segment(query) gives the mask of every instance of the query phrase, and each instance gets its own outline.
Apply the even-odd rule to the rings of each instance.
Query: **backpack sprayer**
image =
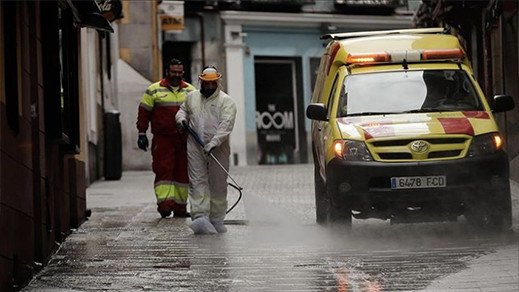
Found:
[[[226,212],[226,214],[227,214],[232,211],[242,198],[242,192],[243,188],[238,184],[224,167],[211,152],[209,154],[220,167],[227,175],[232,181],[234,183],[228,183],[228,184],[239,192],[239,196],[237,200]],[[184,129],[187,130],[201,147],[204,148],[205,144],[204,143],[195,131],[184,121],[182,124]]]

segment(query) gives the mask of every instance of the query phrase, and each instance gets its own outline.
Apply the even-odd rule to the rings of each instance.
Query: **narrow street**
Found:
[[[98,181],[87,189],[87,206],[92,212],[91,217],[69,236],[49,263],[23,291],[297,291],[519,291],[519,187],[512,183],[513,217],[513,231],[506,234],[478,233],[469,228],[462,217],[457,223],[428,223],[391,225],[388,221],[374,220],[354,220],[352,233],[347,234],[340,230],[325,228],[315,223],[313,184],[313,166],[309,164],[281,166],[252,166],[231,168],[231,174],[243,188],[243,199],[226,218],[228,234],[194,236],[188,226],[189,218],[161,218],[157,212],[152,191],[153,176],[151,172],[124,172],[121,181]],[[229,205],[235,202],[239,194],[230,188]]]

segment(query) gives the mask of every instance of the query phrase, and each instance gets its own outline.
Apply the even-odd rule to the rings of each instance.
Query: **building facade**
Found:
[[[107,1],[4,1],[0,2],[0,226],[0,291],[17,290],[25,285],[48,260],[72,229],[78,227],[88,216],[85,193],[86,186],[92,181],[104,177],[104,163],[98,163],[103,151],[103,112],[105,108],[116,108],[117,92],[113,81],[115,71],[108,59],[117,59],[110,47],[114,30],[98,3],[115,8]]]
[[[227,87],[229,93],[239,105],[238,117],[231,140],[234,154],[234,164],[267,164],[308,163],[311,158],[310,146],[309,123],[305,116],[305,111],[312,94],[315,76],[326,42],[320,40],[321,35],[332,32],[345,32],[388,29],[409,28],[411,23],[408,17],[365,15],[333,15],[316,13],[244,12],[227,11],[219,13],[223,23],[223,44],[225,60],[224,67]]]
[[[150,19],[157,19],[171,2],[183,2],[183,30],[162,30],[161,23],[147,26],[157,30],[157,44],[160,64],[173,57],[183,60],[185,67],[185,80],[199,87],[197,75],[205,65],[215,65],[223,74],[222,89],[232,96],[238,107],[237,119],[230,139],[232,152],[231,164],[238,165],[300,163],[310,162],[309,122],[305,117],[305,110],[311,96],[316,70],[325,45],[319,37],[325,33],[408,28],[412,27],[412,13],[405,9],[407,1],[339,1],[335,0],[317,1],[312,0],[224,1],[165,1],[157,1],[156,16],[153,9],[148,9]],[[135,127],[136,108],[132,122],[123,124],[123,139],[133,146],[126,146],[123,154],[136,158],[131,161],[125,161],[124,169],[150,169],[150,158],[141,159],[144,154],[139,152],[135,145],[137,138]],[[132,34],[120,34],[120,44],[127,44]],[[135,107],[145,88],[128,102]],[[149,57],[147,62],[152,63],[153,58]],[[151,45],[154,39],[148,38]]]
[[[425,0],[419,7],[414,18],[414,26],[419,27],[444,27],[449,29],[460,38],[465,45],[468,54],[474,68],[476,77],[481,85],[489,102],[495,95],[504,94],[511,95],[514,99],[516,106],[514,110],[508,112],[496,114],[496,118],[505,138],[510,161],[510,171],[512,179],[519,182],[519,85],[517,81],[519,77],[519,18],[517,14],[519,3],[513,0],[456,1],[452,0]]]

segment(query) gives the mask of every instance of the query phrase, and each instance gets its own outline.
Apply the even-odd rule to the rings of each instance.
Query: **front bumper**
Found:
[[[327,166],[327,184],[330,183],[333,191],[333,201],[338,202],[347,200],[351,208],[366,208],[381,203],[399,204],[403,206],[421,202],[449,204],[466,203],[481,199],[482,196],[493,196],[492,189],[509,183],[509,163],[507,154],[501,151],[494,154],[475,158],[467,158],[452,160],[396,163],[374,162],[356,162],[333,159]],[[440,188],[402,189],[391,189],[390,177],[423,176],[437,176],[446,175],[447,186]]]

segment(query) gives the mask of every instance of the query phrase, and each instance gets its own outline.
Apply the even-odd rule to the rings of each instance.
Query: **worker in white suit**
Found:
[[[189,184],[188,197],[192,222],[189,227],[197,234],[206,234],[225,233],[227,230],[224,223],[227,207],[227,175],[210,155],[211,153],[228,172],[230,161],[230,148],[229,137],[233,129],[236,115],[236,106],[232,98],[219,88],[219,83],[222,75],[213,66],[205,68],[199,76],[200,82],[200,90],[196,90],[188,94],[176,115],[177,126],[182,127],[185,122],[197,133],[205,145],[203,148],[192,136],[188,136],[187,147]]]

